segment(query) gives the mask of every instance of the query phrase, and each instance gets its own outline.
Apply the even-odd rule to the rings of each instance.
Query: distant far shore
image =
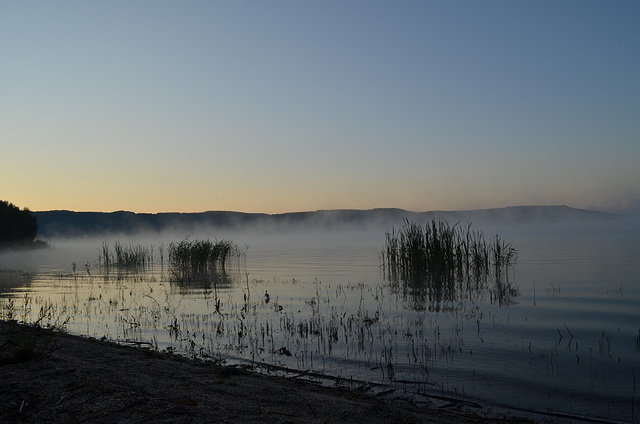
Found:
[[[348,209],[324,210],[276,214],[248,213],[225,211],[213,211],[194,213],[137,213],[124,211],[110,212],[78,212],[62,210],[33,212],[38,222],[38,237],[46,239],[56,237],[82,237],[118,233],[130,234],[138,232],[159,232],[175,229],[183,229],[187,231],[195,231],[200,228],[219,230],[233,230],[261,226],[277,229],[314,228],[326,229],[361,228],[383,224],[389,226],[400,225],[407,219],[419,223],[428,222],[434,219],[443,219],[454,222],[493,223],[507,224],[516,223],[609,220],[618,217],[616,214],[592,210],[578,209],[562,205],[555,206],[520,206],[479,210],[415,212],[401,209],[385,208],[364,210]]]

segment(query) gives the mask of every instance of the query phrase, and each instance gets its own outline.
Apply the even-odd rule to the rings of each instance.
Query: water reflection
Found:
[[[171,275],[169,280],[172,286],[178,288],[180,293],[186,294],[191,292],[200,291],[214,291],[216,294],[218,290],[230,289],[235,279],[225,270],[209,270],[211,271],[196,274],[190,273],[186,275],[180,273],[173,269],[170,270]]]
[[[0,295],[11,291],[17,288],[30,285],[30,281],[29,274],[21,271],[13,270],[0,270]]]
[[[487,279],[472,281],[429,279],[390,280],[389,285],[392,293],[401,296],[405,302],[409,303],[411,309],[417,311],[443,312],[459,310],[464,302],[487,302],[501,307],[515,304],[520,293],[516,285],[500,276],[491,282]]]

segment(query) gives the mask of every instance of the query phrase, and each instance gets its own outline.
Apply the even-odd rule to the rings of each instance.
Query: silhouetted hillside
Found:
[[[0,248],[17,247],[38,247],[33,241],[37,234],[38,228],[37,220],[30,210],[26,208],[21,209],[8,201],[0,200]]]
[[[198,213],[164,213],[150,214],[121,211],[108,213],[98,212],[50,211],[33,212],[39,223],[38,236],[42,238],[61,237],[79,237],[114,233],[129,234],[148,231],[155,232],[170,230],[182,231],[186,234],[199,228],[224,229],[237,229],[255,227],[271,228],[275,231],[308,227],[331,229],[341,229],[349,226],[362,227],[378,224],[389,226],[398,226],[406,219],[416,222],[426,222],[432,219],[445,219],[451,222],[471,222],[475,223],[492,222],[505,224],[539,222],[550,222],[613,219],[616,215],[604,212],[576,209],[565,206],[520,206],[481,210],[413,212],[400,209],[342,210],[325,210],[277,214],[246,213],[223,211],[213,211]]]

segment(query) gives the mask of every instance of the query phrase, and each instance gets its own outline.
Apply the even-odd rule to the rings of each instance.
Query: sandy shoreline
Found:
[[[532,421],[519,417],[499,414],[486,408],[473,408],[463,404],[405,400],[337,387],[330,388],[296,378],[277,377],[253,373],[236,367],[225,367],[212,363],[55,332],[0,321],[0,423],[139,423],[143,422],[164,423],[187,422],[192,424],[217,422],[226,423],[321,423],[338,422],[361,423],[472,423],[491,422],[514,423]]]

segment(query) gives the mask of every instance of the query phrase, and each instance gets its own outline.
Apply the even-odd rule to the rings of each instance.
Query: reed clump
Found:
[[[173,273],[179,281],[188,281],[206,276],[225,272],[227,262],[233,258],[239,258],[241,253],[237,246],[232,241],[224,240],[190,240],[186,239],[180,242],[171,242],[168,247],[169,262]]]
[[[471,223],[465,227],[456,224],[452,226],[445,221],[433,220],[424,227],[405,219],[404,225],[399,229],[386,233],[386,244],[381,256],[385,278],[392,281],[433,282],[486,281],[492,274],[499,281],[504,274],[508,279],[508,271],[517,261],[517,250],[498,234],[487,241],[481,231],[471,230]]]
[[[115,242],[112,250],[107,242],[103,242],[101,253],[99,257],[100,265],[106,268],[114,267],[127,268],[143,268],[153,263],[153,247],[149,247],[138,244],[133,244],[125,245],[120,242]]]

